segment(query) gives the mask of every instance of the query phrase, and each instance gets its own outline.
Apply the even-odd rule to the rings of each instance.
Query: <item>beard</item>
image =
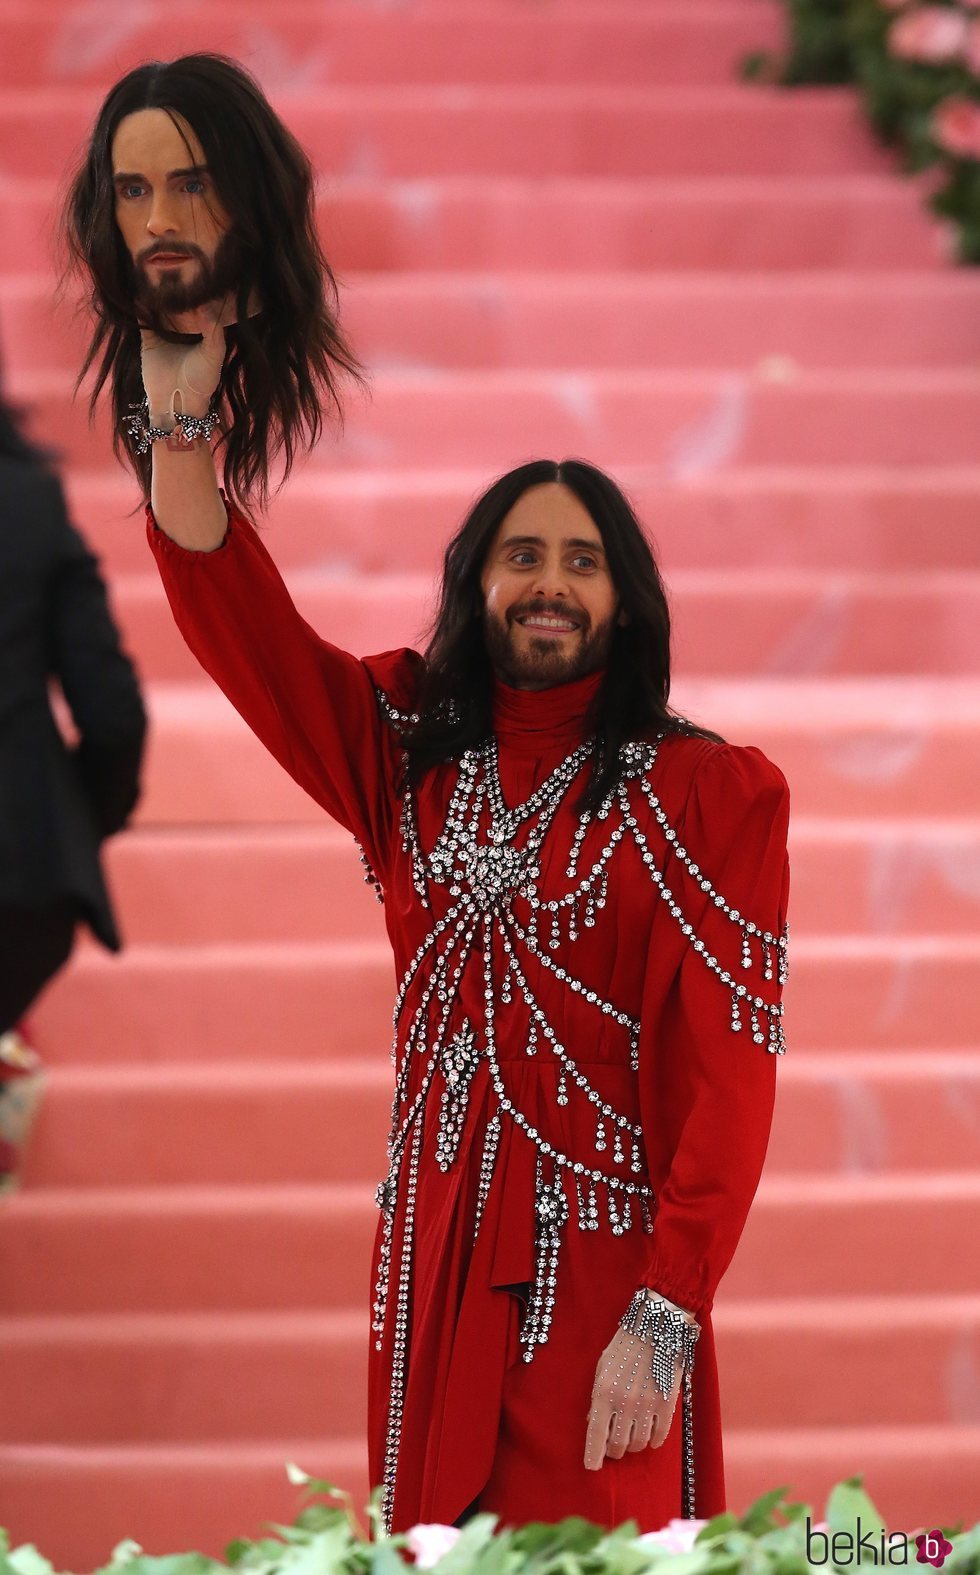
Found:
[[[583,620],[574,634],[561,637],[532,635],[525,648],[518,650],[513,632],[516,619],[534,612],[547,616],[568,617],[566,609],[540,606],[521,608],[505,620],[484,612],[484,641],[490,662],[496,676],[516,688],[538,690],[572,682],[606,665],[616,629],[616,614],[595,627]]]
[[[237,291],[242,275],[241,251],[230,231],[221,235],[211,258],[193,243],[175,243],[171,246],[158,242],[147,248],[132,262],[134,301],[141,321],[152,327],[167,326],[172,319]],[[148,270],[147,262],[155,254],[171,250],[187,257],[195,266],[187,279],[175,268],[153,277]]]

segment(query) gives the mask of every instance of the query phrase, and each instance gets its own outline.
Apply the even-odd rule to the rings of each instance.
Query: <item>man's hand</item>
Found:
[[[587,1470],[599,1470],[606,1456],[618,1460],[627,1452],[638,1452],[647,1447],[660,1447],[668,1435],[681,1384],[682,1366],[680,1359],[675,1357],[675,1377],[666,1401],[657,1388],[652,1375],[652,1350],[650,1344],[619,1328],[599,1359],[589,1415],[584,1463]]]
[[[231,300],[208,302],[194,311],[182,314],[173,325],[177,332],[202,336],[194,343],[171,343],[145,328],[141,333],[143,382],[149,405],[150,425],[172,425],[172,410],[203,418],[219,383],[226,353],[224,326],[234,318]]]
[[[173,324],[178,332],[201,334],[196,342],[172,344],[147,330],[142,330],[142,368],[151,426],[173,427],[173,411],[203,418],[218,386],[226,353],[225,326],[233,320],[233,304],[229,298],[181,315]],[[229,518],[218,487],[210,444],[202,441],[171,450],[169,444],[158,442],[153,444],[151,494],[153,512],[157,525],[179,545],[190,550],[211,551],[220,547],[225,537]]]

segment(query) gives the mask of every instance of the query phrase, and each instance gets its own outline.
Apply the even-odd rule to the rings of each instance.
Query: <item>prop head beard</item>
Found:
[[[229,231],[220,236],[211,258],[194,243],[157,240],[144,249],[131,264],[134,300],[140,321],[154,328],[166,327],[180,314],[195,310],[208,302],[235,293],[241,277],[240,249],[233,234]],[[184,266],[150,270],[149,265],[152,258],[160,255],[187,257],[195,265],[189,270]]]

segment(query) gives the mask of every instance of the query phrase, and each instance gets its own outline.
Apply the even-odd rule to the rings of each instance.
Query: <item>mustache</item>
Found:
[[[200,248],[188,243],[167,243],[159,242],[153,244],[138,254],[136,261],[138,267],[143,266],[155,257],[163,255],[183,256],[204,262],[204,255]]]

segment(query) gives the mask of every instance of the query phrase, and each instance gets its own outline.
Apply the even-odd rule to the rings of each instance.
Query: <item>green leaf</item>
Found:
[[[695,1548],[687,1553],[667,1554],[669,1575],[702,1575],[710,1570],[713,1575],[716,1565],[711,1551],[706,1548]]]
[[[581,1517],[569,1517],[555,1524],[535,1522],[513,1530],[514,1546],[525,1554],[540,1555],[547,1551],[554,1557],[561,1551],[585,1553],[591,1550],[600,1539],[603,1533],[600,1529]]]
[[[434,1567],[442,1575],[464,1575],[487,1544],[492,1540],[499,1516],[489,1513],[478,1513],[471,1517],[462,1529],[453,1546],[445,1552]]]
[[[221,1564],[199,1553],[190,1553],[160,1556],[141,1554],[116,1569],[125,1570],[126,1575],[216,1575],[223,1570]],[[32,1572],[22,1571],[20,1575],[32,1575]]]
[[[737,1517],[731,1512],[726,1511],[709,1520],[699,1531],[695,1540],[695,1545],[711,1540],[722,1534],[735,1529],[740,1523]]]
[[[25,1544],[12,1552],[7,1559],[8,1565],[19,1575],[54,1575],[53,1566],[37,1549],[33,1544]]]
[[[318,1495],[340,1499],[346,1501],[350,1500],[351,1495],[331,1482],[311,1476],[293,1462],[285,1462],[285,1470],[287,1478],[292,1485],[304,1487],[310,1495]]]
[[[774,1509],[787,1497],[789,1490],[788,1485],[771,1490],[752,1503],[743,1515],[739,1523],[742,1529],[757,1536],[776,1524],[773,1513]]]
[[[832,1533],[838,1531],[854,1531],[859,1517],[862,1523],[862,1532],[869,1531],[877,1539],[885,1528],[880,1514],[864,1490],[863,1485],[863,1476],[857,1475],[837,1484],[832,1490],[828,1499],[825,1518]]]
[[[388,1539],[372,1545],[369,1568],[373,1575],[405,1575],[406,1565],[392,1546]]]
[[[808,1519],[812,1522],[813,1518],[813,1507],[808,1503],[787,1502],[782,1511],[790,1524],[801,1523]]]
[[[143,1557],[143,1548],[137,1541],[127,1538],[116,1544],[112,1551],[108,1567],[108,1571],[116,1571],[128,1568],[137,1560]]]
[[[252,1546],[250,1542],[244,1539],[237,1539],[228,1545],[225,1552],[226,1563],[234,1567],[247,1556]]]

